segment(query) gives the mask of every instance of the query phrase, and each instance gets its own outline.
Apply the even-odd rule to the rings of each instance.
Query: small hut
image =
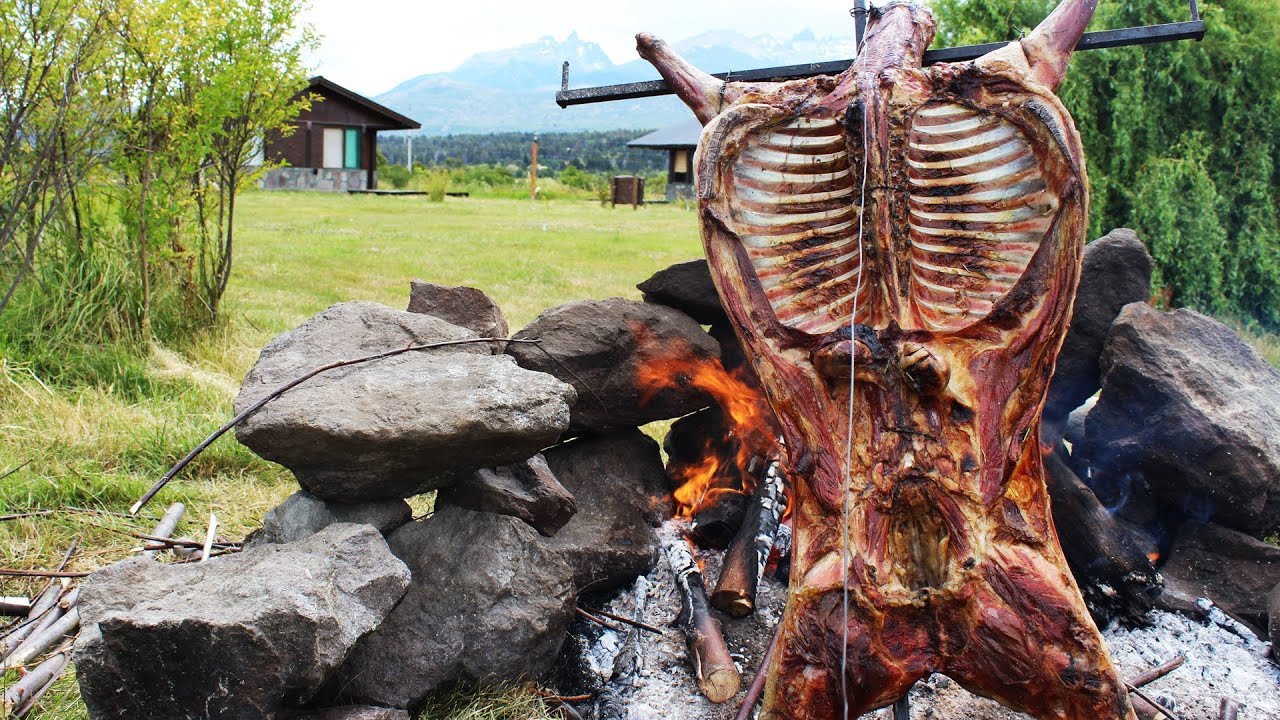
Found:
[[[420,128],[420,123],[319,76],[310,78],[308,89],[301,92],[313,94],[311,107],[299,114],[294,133],[270,138],[264,145],[264,154],[267,160],[286,162],[286,166],[272,169],[263,180],[265,188],[339,191],[376,189],[376,135],[379,130],[404,130]]]
[[[668,172],[665,198],[669,201],[693,197],[693,157],[702,129],[701,123],[694,117],[685,121],[647,134],[628,143],[628,147],[663,150],[668,152]]]

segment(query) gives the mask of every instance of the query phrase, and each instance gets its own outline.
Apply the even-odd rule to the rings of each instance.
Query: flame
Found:
[[[1147,555],[1148,559],[1153,565],[1157,563],[1161,556],[1158,551],[1148,552]]]
[[[702,356],[682,341],[657,342],[645,327],[632,327],[640,343],[641,362],[637,371],[637,384],[640,389],[640,403],[647,403],[663,390],[695,388],[707,394],[722,411],[727,429],[726,438],[706,438],[701,459],[678,469],[672,479],[678,486],[674,494],[678,516],[690,518],[700,509],[713,504],[725,494],[751,494],[757,481],[750,471],[754,461],[769,460],[778,455],[776,422],[764,396],[747,378],[744,370],[727,371],[718,358]],[[737,448],[731,457],[722,457],[721,448]]]

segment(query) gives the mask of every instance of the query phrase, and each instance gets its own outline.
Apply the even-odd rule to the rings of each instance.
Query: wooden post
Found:
[[[532,144],[532,159],[530,173],[530,188],[531,200],[536,200],[537,188],[538,147],[537,137],[535,134]]]

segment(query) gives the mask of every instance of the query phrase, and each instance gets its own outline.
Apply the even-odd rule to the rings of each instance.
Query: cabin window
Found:
[[[325,128],[323,132],[323,157],[322,168],[340,168],[355,169],[360,167],[360,130],[355,128]]]

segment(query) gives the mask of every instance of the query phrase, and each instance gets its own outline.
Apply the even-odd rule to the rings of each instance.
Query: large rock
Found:
[[[439,487],[460,473],[522,460],[555,441],[567,427],[575,390],[547,375],[522,369],[504,355],[493,356],[485,344],[469,344],[408,353],[322,373],[275,399],[237,426],[237,438],[263,457],[289,467],[305,489],[322,499],[350,503],[407,497]],[[399,311],[366,301],[336,304],[267,344],[247,378],[234,406],[240,412],[278,386],[324,364],[417,344],[476,338],[474,333],[430,316]]]
[[[509,330],[506,318],[499,306],[481,290],[464,286],[445,286],[416,279],[411,282],[410,297],[407,312],[430,315],[475,332],[480,337],[505,338]]]
[[[457,681],[506,680],[540,675],[552,666],[573,615],[576,595],[569,566],[528,526],[514,518],[447,506],[439,508],[430,519],[413,522],[397,530],[388,540],[391,549],[410,566],[414,579],[405,597],[379,628],[363,639],[336,675],[331,688],[348,700],[402,708],[416,707],[431,690]]]
[[[402,499],[378,501],[351,505],[323,501],[301,489],[264,515],[262,528],[251,534],[245,543],[246,547],[267,543],[289,543],[308,537],[331,525],[338,523],[352,523],[372,526],[384,536],[412,519],[411,507]]]
[[[635,287],[642,291],[645,302],[661,304],[680,310],[701,324],[711,325],[727,319],[714,285],[705,258],[676,264],[660,271]]]
[[[573,408],[570,430],[574,432],[602,432],[680,416],[709,404],[709,397],[686,382],[675,382],[679,373],[718,355],[719,345],[689,316],[664,306],[613,298],[607,300],[574,302],[549,309],[515,335],[514,339],[539,339],[541,345],[511,344],[507,350],[523,368],[551,374],[576,386],[579,401]],[[656,369],[659,376],[672,380],[668,386],[645,398],[649,384],[642,384],[637,376],[641,368]]]
[[[611,435],[576,439],[546,451],[547,461],[555,475],[577,500],[579,511],[555,536],[544,543],[558,552],[573,569],[574,580],[580,592],[610,589],[632,581],[635,577],[648,573],[657,561],[659,548],[654,528],[672,515],[673,509],[658,444],[639,430],[629,429]]]
[[[1280,582],[1280,548],[1267,544],[1248,535],[1213,524],[1188,521],[1180,529],[1170,550],[1169,559],[1160,572],[1173,584],[1181,585],[1186,593],[1208,598],[1230,615],[1249,624],[1265,633],[1268,623],[1268,597]]]
[[[264,720],[308,700],[346,656],[358,639],[378,625],[402,597],[409,583],[409,573],[373,527],[339,523],[294,544],[268,545],[201,563],[174,565],[139,559],[121,562],[92,575],[83,587],[80,601],[82,628],[74,649],[78,681],[91,717],[97,720]]]
[[[370,706],[356,705],[349,705],[322,709],[297,715],[288,720],[412,720],[405,710]]]
[[[543,455],[539,454],[523,462],[495,468],[484,468],[458,480],[453,486],[439,490],[436,505],[455,505],[479,511],[496,513],[519,518],[546,537],[554,536],[577,512],[577,504],[573,495],[566,490],[549,467]]]
[[[1280,378],[1280,374],[1225,326],[1190,309],[1164,313],[1137,302],[1126,307],[1114,323],[1102,359],[1104,388],[1086,423],[1085,449],[1094,469],[1092,483],[1137,475],[1157,498],[1197,519],[1206,519],[1259,536],[1280,526]]]
[[[1121,227],[1088,244],[1084,251],[1081,277],[1075,300],[1072,318],[1049,388],[1044,415],[1051,422],[1060,420],[1099,389],[1101,381],[1099,361],[1107,335],[1113,322],[1125,305],[1146,300],[1150,295],[1150,283],[1154,265],[1152,257],[1132,230]]]

